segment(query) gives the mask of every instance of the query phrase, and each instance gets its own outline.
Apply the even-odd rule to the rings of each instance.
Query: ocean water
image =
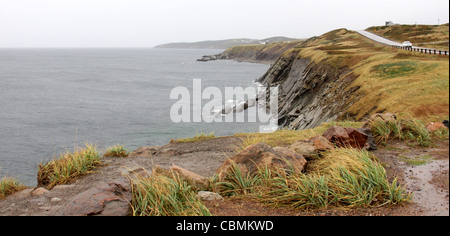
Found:
[[[202,79],[202,88],[213,86],[222,90],[226,87],[244,87],[253,86],[253,81],[264,74],[268,67],[267,65],[229,61],[218,61],[205,63],[195,62],[203,55],[220,53],[216,50],[146,49],[0,49],[0,178],[7,175],[18,179],[27,186],[35,186],[38,163],[48,161],[63,152],[87,142],[94,143],[101,149],[117,144],[122,144],[131,151],[143,146],[165,145],[172,139],[191,137],[200,132],[214,132],[217,137],[242,132],[257,132],[261,123],[246,122],[222,123],[173,123],[170,117],[170,109],[177,100],[170,100],[170,93],[174,87],[182,86],[192,90],[194,79]]]

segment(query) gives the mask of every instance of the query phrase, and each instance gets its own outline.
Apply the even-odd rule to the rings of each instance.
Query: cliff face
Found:
[[[336,68],[331,65],[324,63],[315,63],[311,59],[298,57],[299,50],[293,50],[280,58],[259,81],[262,84],[267,87],[279,86],[279,125],[281,126],[299,130],[313,128],[320,125],[323,122],[329,122],[337,119],[350,106],[347,102],[348,96],[358,90],[359,87],[348,88],[356,77],[348,68]]]

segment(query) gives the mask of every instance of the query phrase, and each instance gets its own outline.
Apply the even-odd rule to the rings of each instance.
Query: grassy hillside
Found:
[[[442,25],[404,25],[382,26],[377,26],[366,29],[371,32],[392,40],[400,42],[406,41],[410,41],[416,46],[432,48],[440,49],[449,51],[449,23]]]
[[[310,58],[317,63],[326,63],[338,68],[350,68],[349,72],[357,77],[349,88],[360,88],[347,98],[343,98],[349,105],[349,109],[339,118],[343,120],[350,119],[361,120],[371,114],[375,113],[392,112],[404,117],[414,117],[425,121],[440,121],[449,118],[449,57],[423,54],[394,49],[372,41],[355,32],[344,29],[339,29],[309,40],[286,53],[297,53],[299,58]],[[346,79],[345,75],[338,79]]]

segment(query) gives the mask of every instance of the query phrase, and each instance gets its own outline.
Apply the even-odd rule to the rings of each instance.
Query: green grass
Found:
[[[7,196],[14,194],[14,193],[22,190],[26,188],[17,180],[13,178],[7,177],[3,177],[5,178],[0,179],[0,200],[4,200]]]
[[[68,151],[65,153],[60,155],[60,157],[45,164],[41,163],[38,168],[38,186],[48,188],[46,189],[51,189],[57,185],[63,185],[75,180],[80,177],[89,173],[97,167],[102,165],[102,159],[97,150],[95,145],[86,144],[85,148],[77,148],[72,152]]]
[[[197,193],[177,174],[173,172],[173,176],[169,176],[157,174],[153,174],[149,177],[138,176],[137,179],[132,179],[132,203],[131,201],[134,216],[211,216],[211,214],[208,210],[197,197]]]
[[[102,156],[107,157],[128,157],[129,153],[125,148],[123,145],[115,145],[115,146],[108,148],[104,155]]]
[[[435,159],[429,155],[425,155],[414,157],[410,157],[403,155],[399,155],[399,159],[404,162],[410,165],[416,166],[420,166],[425,165],[433,161]]]
[[[224,195],[230,196],[233,195],[243,194],[245,195],[253,192],[255,186],[260,183],[260,177],[256,176],[244,175],[241,170],[236,163],[233,162],[230,170],[226,175],[223,182],[218,182],[214,183],[214,187],[213,188],[219,191]]]

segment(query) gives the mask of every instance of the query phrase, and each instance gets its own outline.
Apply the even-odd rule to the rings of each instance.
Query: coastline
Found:
[[[103,188],[89,184],[99,180],[127,193],[126,178],[137,173],[144,174],[156,164],[168,170],[175,165],[187,170],[206,177],[211,177],[228,158],[239,154],[235,147],[247,142],[260,143],[268,143],[275,148],[291,148],[295,142],[311,142],[311,136],[325,135],[323,129],[338,126],[359,128],[368,117],[388,111],[405,111],[402,107],[397,108],[391,104],[386,105],[383,100],[389,97],[389,93],[379,93],[376,100],[371,100],[370,92],[376,90],[368,84],[373,80],[389,84],[389,79],[409,83],[416,78],[411,72],[395,71],[393,76],[385,67],[400,67],[405,64],[405,60],[417,60],[417,55],[404,55],[392,49],[387,49],[359,37],[352,32],[342,28],[291,48],[281,54],[266,73],[258,81],[267,86],[280,86],[282,92],[279,124],[288,129],[270,135],[254,134],[244,134],[227,137],[208,137],[192,142],[175,142],[159,147],[142,147],[132,152],[129,159],[106,159],[108,165],[101,168],[98,172],[84,177],[72,184],[73,194],[69,198],[53,202],[62,193],[50,191],[37,196],[29,197],[38,189],[30,189],[17,196],[13,196],[4,203],[10,213],[25,214],[14,207],[18,199],[26,199],[37,203],[33,213],[46,215],[61,214],[60,209],[65,204],[70,204],[77,193]],[[350,212],[337,209],[302,212],[297,211],[269,212],[260,209],[259,214],[305,215],[436,215],[448,211],[448,130],[434,134],[426,124],[431,120],[437,121],[448,116],[448,109],[431,114],[419,114],[417,120],[403,122],[406,113],[399,113],[403,121],[395,124],[399,126],[412,123],[420,130],[428,130],[424,137],[431,137],[430,144],[422,142],[422,138],[416,138],[409,128],[404,129],[405,134],[389,138],[374,154],[383,163],[387,173],[387,178],[394,184],[398,177],[400,184],[405,184],[407,190],[413,193],[422,191],[421,181],[407,181],[416,178],[433,182],[438,204],[427,205],[426,197],[421,195],[418,203],[396,208],[360,209]],[[423,62],[430,59],[422,56],[421,63],[407,61],[409,66],[416,66],[411,70],[418,74],[423,81],[435,82],[419,73],[424,70],[448,76],[448,72],[441,72],[436,69],[449,61],[438,62],[433,58],[434,68]],[[428,176],[420,176],[421,168],[416,168],[407,161],[418,161],[423,161]],[[213,202],[210,208],[221,207],[222,202]],[[227,207],[234,207],[232,198],[226,200]],[[339,48],[334,43],[349,44],[351,45]],[[389,87],[399,93],[403,89]],[[226,56],[222,53],[214,61]],[[382,55],[389,58],[378,61]],[[436,206],[440,207],[438,212],[432,210]],[[304,133],[308,135],[303,137],[295,136]],[[434,180],[428,180],[431,174]],[[408,140],[411,134],[414,139]],[[234,213],[231,209],[228,214]]]

